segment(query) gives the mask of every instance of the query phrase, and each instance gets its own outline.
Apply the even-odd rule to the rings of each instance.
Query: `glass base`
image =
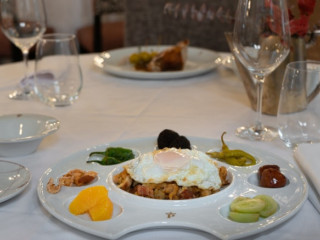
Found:
[[[49,96],[40,96],[40,100],[46,104],[52,107],[62,107],[71,105],[78,99],[78,95],[70,96],[66,94],[61,94],[63,95]]]
[[[237,136],[244,139],[255,141],[271,141],[277,137],[278,136],[278,132],[276,128],[263,126],[261,130],[256,129],[255,126],[251,126],[253,127],[241,127],[237,128],[235,135]]]
[[[33,94],[32,95],[32,91],[28,91],[14,90],[13,92],[8,95],[9,99],[18,100],[27,100],[31,99]]]

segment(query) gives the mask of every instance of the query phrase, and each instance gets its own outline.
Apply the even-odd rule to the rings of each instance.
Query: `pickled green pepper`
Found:
[[[221,136],[222,147],[220,152],[207,152],[208,155],[213,158],[217,158],[219,160],[227,163],[231,165],[240,166],[246,166],[255,165],[256,163],[256,159],[250,154],[242,150],[230,150],[228,146],[225,143],[223,138],[226,133],[227,132],[223,132]]]

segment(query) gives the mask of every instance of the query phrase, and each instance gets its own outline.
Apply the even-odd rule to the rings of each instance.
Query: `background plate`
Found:
[[[199,48],[193,47],[188,47],[188,55],[186,63],[184,69],[180,71],[152,72],[139,71],[135,70],[133,66],[129,63],[129,59],[130,55],[139,51],[139,47],[130,47],[128,48],[123,48],[104,52],[94,58],[94,64],[105,71],[109,73],[117,76],[124,77],[132,79],[156,79],[158,80],[173,79],[189,77],[205,73],[217,67],[218,65],[215,61],[219,56],[216,52],[206,49]],[[171,46],[147,46],[141,48],[141,51],[161,51]]]

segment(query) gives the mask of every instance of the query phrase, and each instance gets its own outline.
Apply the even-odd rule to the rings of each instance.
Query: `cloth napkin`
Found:
[[[320,143],[315,143],[313,144],[303,144],[299,145],[294,153],[294,157],[296,161],[308,180],[310,188],[309,189],[309,193],[308,197],[314,206],[320,214]]]

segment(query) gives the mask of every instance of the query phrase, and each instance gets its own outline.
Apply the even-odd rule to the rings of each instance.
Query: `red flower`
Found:
[[[309,19],[314,10],[316,2],[316,0],[298,0],[298,5],[300,13],[300,18],[296,18],[293,14],[289,8],[288,10],[289,20],[291,35],[293,36],[297,36],[302,37],[307,34],[307,33],[309,29]],[[278,32],[280,25],[281,24],[276,21],[278,20],[274,20],[273,23],[268,18],[268,25],[272,32]],[[272,1],[273,0],[265,0],[265,5],[273,9],[276,17],[277,15],[280,10],[279,11],[279,6],[274,5]]]
[[[303,15],[298,19],[294,19],[290,20],[290,27],[291,35],[297,35],[302,37],[307,34],[309,27],[309,16]]]
[[[299,36],[302,37],[307,34],[309,27],[309,20],[310,16],[313,12],[315,7],[316,1],[317,0],[298,0],[298,5],[300,13],[300,18],[296,19],[291,19],[290,21],[290,25],[291,35],[295,36]]]
[[[289,9],[288,8],[288,12],[289,20],[295,19],[294,18],[294,16],[291,10]]]
[[[309,16],[313,13],[316,2],[316,0],[298,0],[298,5],[300,12],[301,15],[304,15]]]

